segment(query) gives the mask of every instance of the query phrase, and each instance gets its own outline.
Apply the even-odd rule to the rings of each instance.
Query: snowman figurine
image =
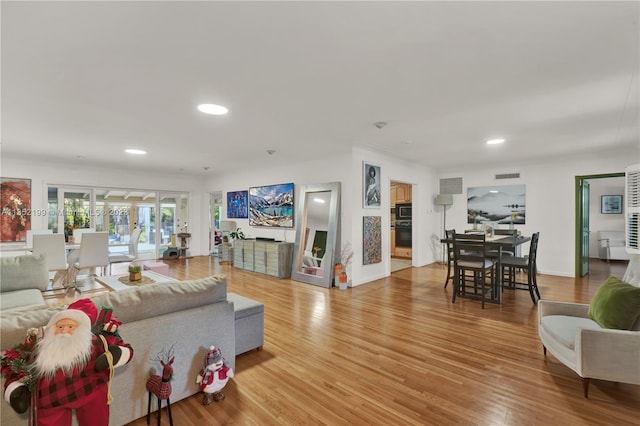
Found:
[[[200,386],[200,390],[205,393],[202,403],[206,406],[215,401],[217,402],[222,400],[226,397],[221,391],[227,383],[229,379],[234,376],[233,370],[227,365],[219,349],[214,346],[210,346],[209,350],[206,355],[203,369],[198,374],[196,381]]]

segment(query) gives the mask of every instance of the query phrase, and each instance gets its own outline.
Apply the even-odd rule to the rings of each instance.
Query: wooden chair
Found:
[[[518,230],[512,229],[514,230],[509,229],[494,229],[494,235],[511,236],[516,238]],[[498,254],[498,249],[489,249],[487,253],[490,258],[496,259]],[[513,251],[501,249],[503,250],[501,252],[502,256],[514,256],[515,254]]]
[[[537,267],[536,262],[539,237],[539,232],[532,234],[530,245],[529,255],[524,257],[508,256],[501,259],[502,266],[505,285],[505,288],[528,290],[531,298],[535,305],[540,298],[540,293],[537,284]],[[527,272],[527,282],[518,282],[516,276],[516,270],[520,269]]]
[[[454,265],[454,290],[452,300],[454,304],[457,296],[471,298],[480,300],[483,308],[486,301],[499,302],[501,294],[497,287],[499,280],[495,279],[494,266],[494,262],[486,257],[485,234],[454,234],[453,239]]]
[[[453,239],[455,235],[455,228],[450,230],[445,230],[445,237],[447,241],[446,243],[447,257],[447,276],[445,282],[444,288],[447,288],[449,280],[453,278],[452,272],[454,268],[454,256],[453,243]]]

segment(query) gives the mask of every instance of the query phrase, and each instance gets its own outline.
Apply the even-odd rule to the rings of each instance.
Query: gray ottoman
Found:
[[[236,355],[238,355],[254,349],[262,350],[264,342],[264,304],[234,293],[227,293],[227,300],[234,303],[235,323],[235,349]]]

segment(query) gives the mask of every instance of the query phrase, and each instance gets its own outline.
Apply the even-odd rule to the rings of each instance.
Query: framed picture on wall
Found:
[[[622,214],[622,195],[601,195],[601,214]]]
[[[363,265],[373,264],[382,262],[382,247],[381,216],[363,216]]]
[[[2,204],[1,223],[0,222],[1,236],[0,241],[4,242],[21,241],[26,241],[26,231],[31,229],[31,180],[27,179],[2,177],[0,181],[0,200]]]
[[[248,218],[248,191],[234,191],[232,192],[227,192],[227,218]]]
[[[286,183],[284,184],[270,185],[254,187],[249,188],[249,225],[254,226],[277,227],[293,228],[294,206],[294,183]]]
[[[476,225],[481,224],[486,221],[496,222],[499,224],[525,224],[526,216],[526,187],[523,183],[516,185],[471,187],[467,188],[467,223]]]
[[[374,208],[376,209],[381,207],[381,168],[379,165],[363,162],[363,208]]]

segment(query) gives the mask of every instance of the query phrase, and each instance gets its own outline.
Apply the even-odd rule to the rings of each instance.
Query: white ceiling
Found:
[[[118,2],[2,2],[2,155],[40,157],[55,161],[122,167],[135,166],[178,173],[210,174],[243,167],[274,166],[302,159],[348,153],[353,145],[365,147],[439,169],[489,162],[536,160],[578,152],[624,150],[639,146],[639,2]],[[231,110],[227,116],[206,116],[195,109],[202,102],[223,104]],[[122,152],[126,147],[146,149],[148,156],[132,158]],[[498,136],[508,139],[503,146],[486,146],[482,141]],[[380,120],[389,123],[380,130],[372,124]]]

